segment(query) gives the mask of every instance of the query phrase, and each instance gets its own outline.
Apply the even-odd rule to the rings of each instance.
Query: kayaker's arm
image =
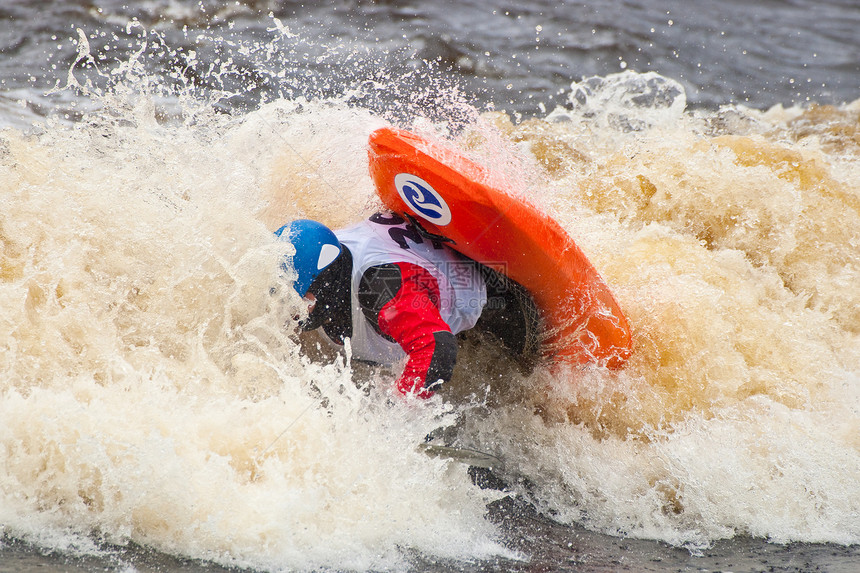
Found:
[[[427,270],[414,264],[400,262],[372,267],[365,272],[360,283],[358,297],[363,313],[381,334],[399,344],[407,354],[408,360],[403,373],[397,382],[397,389],[404,394],[414,394],[422,398],[430,398],[438,384],[450,381],[457,358],[457,342],[449,327],[442,318],[439,311],[439,291],[437,282]]]

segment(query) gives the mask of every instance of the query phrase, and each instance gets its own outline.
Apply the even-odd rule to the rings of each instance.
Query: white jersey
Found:
[[[439,289],[439,309],[441,317],[454,334],[474,327],[487,301],[486,284],[477,267],[473,262],[438,242],[422,237],[413,226],[396,214],[378,214],[369,219],[335,233],[340,242],[349,249],[353,257],[351,292],[352,316],[352,332],[351,345],[353,358],[391,365],[403,358],[405,353],[398,344],[390,341],[378,334],[362,312],[357,296],[362,276],[370,267],[387,263],[408,262],[426,269],[437,282]]]

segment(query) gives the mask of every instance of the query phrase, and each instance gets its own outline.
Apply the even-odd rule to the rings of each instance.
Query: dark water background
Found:
[[[543,114],[566,101],[571,82],[626,70],[655,71],[684,85],[689,106],[712,109],[737,103],[763,110],[775,105],[841,104],[860,99],[860,3],[855,0],[711,1],[602,0],[585,2],[501,1],[425,2],[364,1],[300,2],[253,0],[234,1],[0,0],[0,126],[23,126],[50,115],[75,120],[90,100],[72,91],[47,92],[67,82],[67,72],[79,59],[77,81],[92,80],[93,90],[111,80],[97,71],[131,59],[142,49],[144,71],[158,78],[153,90],[170,99],[172,86],[193,86],[200,93],[209,93],[225,112],[241,113],[265,101],[283,97],[331,97],[354,93],[364,106],[395,113],[418,109],[433,114],[435,88],[458,86],[463,101],[481,109],[496,108],[523,117]],[[430,563],[416,556],[415,571],[665,571],[855,571],[860,558],[857,547],[801,544],[773,545],[743,537],[719,542],[700,555],[654,542],[620,539],[562,526],[508,500],[490,508],[494,519],[505,524],[511,546],[532,557],[529,562]],[[48,554],[12,539],[0,540],[0,571],[120,570],[155,571],[218,571],[218,566],[184,561],[138,548],[105,548],[106,553],[92,558],[70,556],[59,550]],[[292,32],[279,40],[277,53],[266,53],[277,27],[275,18]],[[80,56],[77,28],[86,34],[94,60]],[[195,51],[195,65],[188,65],[188,52]],[[141,29],[150,31],[143,49]]]
[[[17,113],[16,100],[36,117],[57,109],[67,112],[69,93],[46,97],[43,93],[60,82],[77,56],[76,27],[88,34],[91,53],[110,54],[93,63],[104,66],[138,51],[141,28],[158,33],[172,50],[164,51],[151,39],[145,64],[151,73],[161,73],[164,84],[177,81],[167,71],[183,64],[182,50],[195,50],[198,60],[210,64],[230,57],[230,74],[207,74],[208,64],[182,70],[183,79],[202,87],[243,92],[223,102],[230,109],[254,106],[261,98],[338,95],[378,78],[386,78],[386,90],[372,97],[389,102],[409,98],[419,106],[416,92],[425,91],[428,73],[461,87],[466,100],[480,108],[489,106],[528,116],[563,103],[572,81],[629,70],[655,71],[684,85],[689,105],[713,108],[737,103],[763,110],[777,104],[835,104],[853,101],[860,96],[860,4],[854,0],[681,1],[623,0],[501,2],[497,1],[429,2],[354,1],[296,2],[269,0],[140,1],[53,1],[5,0],[0,7],[0,90],[6,122]],[[287,26],[294,37],[284,42],[279,54],[240,53],[235,46],[270,41],[274,27],[271,15]]]

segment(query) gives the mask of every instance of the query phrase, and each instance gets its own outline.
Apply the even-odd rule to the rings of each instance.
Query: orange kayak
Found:
[[[369,139],[370,172],[381,200],[392,211],[415,218],[426,231],[453,240],[450,246],[464,255],[502,272],[529,290],[541,312],[546,332],[544,354],[554,362],[573,364],[596,364],[613,368],[619,368],[631,354],[632,341],[628,322],[606,284],[581,250],[557,222],[526,201],[483,183],[488,180],[487,170],[451,148],[434,143],[404,130],[383,128],[372,133]]]

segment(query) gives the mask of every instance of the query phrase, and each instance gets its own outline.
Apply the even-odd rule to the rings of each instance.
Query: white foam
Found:
[[[97,100],[105,109],[74,125],[50,123],[31,136],[10,128],[0,134],[0,381],[0,525],[6,533],[64,550],[99,540],[140,543],[173,554],[270,569],[384,569],[402,565],[412,550],[437,558],[472,559],[507,553],[484,512],[496,495],[474,487],[462,467],[420,455],[413,448],[455,408],[471,408],[471,395],[487,396],[487,407],[470,410],[460,436],[502,457],[533,485],[525,494],[558,519],[607,531],[698,547],[740,532],[781,541],[859,542],[860,441],[857,261],[856,158],[810,140],[795,144],[743,121],[745,133],[708,131],[725,116],[682,113],[674,106],[643,118],[636,131],[597,122],[571,108],[566,122],[523,124],[485,139],[508,164],[519,155],[529,170],[516,183],[543,181],[537,202],[548,205],[595,263],[628,314],[635,334],[635,353],[623,372],[541,370],[527,379],[487,356],[465,357],[445,402],[387,404],[393,374],[376,373],[368,385],[343,361],[321,366],[308,360],[294,337],[294,319],[303,306],[278,272],[289,245],[275,242],[270,232],[292,217],[312,217],[338,228],[377,209],[366,165],[366,136],[385,121],[368,111],[336,101],[279,100],[234,117],[214,113],[200,100],[184,121],[160,122],[155,98],[128,90]]]

